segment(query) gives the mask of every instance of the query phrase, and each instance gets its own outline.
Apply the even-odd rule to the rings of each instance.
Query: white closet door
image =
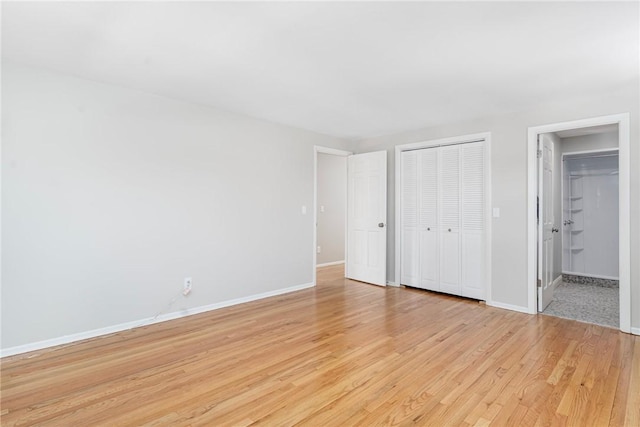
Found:
[[[439,259],[438,238],[438,148],[418,150],[419,196],[419,231],[420,253],[420,287],[426,289],[437,291],[440,290],[438,268]]]
[[[461,291],[460,286],[460,205],[461,199],[460,188],[460,150],[459,146],[440,147],[440,179],[439,183],[440,197],[440,228],[439,233],[440,239],[440,291],[460,295]]]
[[[461,145],[461,165],[462,209],[461,252],[461,294],[466,297],[481,299],[485,298],[484,267],[484,223],[485,217],[484,196],[484,149],[482,142]]]
[[[419,260],[420,248],[418,238],[418,151],[406,151],[401,153],[401,166],[402,170],[401,179],[401,210],[402,214],[401,219],[401,240],[402,244],[401,251],[401,284],[412,286],[419,286]]]

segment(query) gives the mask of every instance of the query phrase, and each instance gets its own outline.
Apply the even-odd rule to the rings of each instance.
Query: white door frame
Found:
[[[314,178],[313,211],[313,223],[312,270],[313,286],[316,286],[316,282],[317,270],[316,266],[317,260],[317,254],[316,250],[317,246],[317,207],[318,203],[317,199],[318,175],[318,154],[320,153],[333,155],[347,158],[354,153],[351,152],[327,147],[319,146],[314,146]],[[347,183],[345,178],[345,244],[345,266],[348,254],[347,251],[346,226],[347,226],[346,191]]]
[[[630,128],[629,113],[624,113],[531,127],[528,128],[528,145],[527,149],[528,167],[528,212],[527,216],[528,230],[528,274],[527,278],[528,288],[528,312],[532,314],[537,313],[537,290],[536,286],[537,270],[537,233],[536,210],[537,182],[537,138],[539,134],[596,126],[614,124],[618,124],[619,174],[619,262],[620,330],[624,332],[631,332],[631,288],[630,277],[631,273],[630,242]]]
[[[485,275],[484,279],[485,285],[485,300],[488,305],[492,305],[491,288],[491,267],[492,263],[491,256],[492,239],[491,228],[492,222],[491,205],[491,132],[485,132],[481,133],[464,135],[420,142],[400,145],[395,146],[395,269],[394,286],[400,286],[401,252],[402,243],[401,240],[401,163],[401,152],[433,147],[460,144],[478,141],[484,141],[484,155],[485,209]]]

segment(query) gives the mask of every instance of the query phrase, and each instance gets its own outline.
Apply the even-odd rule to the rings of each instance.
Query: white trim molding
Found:
[[[154,317],[147,318],[82,332],[55,338],[3,349],[0,350],[0,357],[6,357],[47,348],[76,342],[97,337],[133,329],[189,316],[236,305],[306,289],[314,287],[314,283],[305,283],[307,284],[298,285],[234,299],[212,304],[178,311]]]
[[[630,212],[630,124],[629,113],[611,115],[531,127],[528,128],[528,137],[527,156],[528,160],[527,211],[527,260],[528,312],[532,314],[537,312],[537,296],[536,287],[537,271],[536,264],[537,227],[536,223],[537,189],[537,138],[539,134],[603,125],[618,124],[619,176],[619,283],[620,305],[620,331],[631,333],[631,249],[630,235],[631,231]]]
[[[529,312],[528,307],[521,306],[503,303],[492,301],[491,302],[487,301],[485,305],[496,308],[509,310],[527,314],[529,314]]]
[[[479,141],[484,141],[485,189],[485,268],[485,300],[488,305],[492,305],[492,292],[491,288],[492,266],[492,202],[491,191],[492,187],[491,178],[492,174],[491,167],[491,132],[484,132],[471,134],[426,141],[399,145],[395,146],[395,267],[394,278],[395,286],[401,286],[401,234],[401,204],[400,200],[401,190],[401,152],[433,147],[460,144]]]
[[[340,260],[342,261],[326,262],[328,263],[317,264],[316,266],[317,268],[331,266],[343,264],[345,264],[345,260]]]

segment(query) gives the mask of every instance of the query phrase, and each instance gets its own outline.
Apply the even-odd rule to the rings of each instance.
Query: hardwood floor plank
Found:
[[[640,426],[640,341],[636,341],[634,344],[634,355],[631,362],[632,365],[631,370],[630,381],[628,395],[628,402],[626,406],[625,421],[625,425],[636,426]]]
[[[492,308],[470,300],[408,288],[383,288],[343,279],[343,265],[318,269],[318,287],[59,347],[3,359],[0,368],[0,418],[2,426],[117,425],[175,426],[322,425],[328,426],[411,425],[438,426],[539,425],[591,425],[640,426],[640,338],[610,329],[547,316],[533,316]]]
[[[634,356],[633,347],[637,341],[625,340],[620,340],[620,344],[616,348],[616,352],[611,365],[619,369],[618,382],[616,388],[615,396],[609,420],[609,427],[625,425],[625,421],[630,394],[629,389],[631,378],[631,364],[638,355]]]

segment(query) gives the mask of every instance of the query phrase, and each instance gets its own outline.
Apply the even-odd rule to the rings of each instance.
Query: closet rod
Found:
[[[575,157],[563,158],[563,161],[570,160],[588,159],[593,158],[612,157],[616,156],[616,157],[620,154],[616,153],[613,153],[615,154],[611,154],[591,155],[587,155]]]
[[[414,151],[427,149],[434,148],[450,146],[456,145],[471,144],[469,143],[483,142],[486,140],[484,139],[480,139],[476,140],[459,142],[455,142],[444,144],[440,144],[427,146],[423,147],[407,149],[408,150],[402,150],[402,152]]]
[[[608,172],[594,173],[575,173],[577,174],[570,173],[569,176],[571,178],[576,178],[590,176],[614,176],[618,175],[617,170],[615,171]]]

